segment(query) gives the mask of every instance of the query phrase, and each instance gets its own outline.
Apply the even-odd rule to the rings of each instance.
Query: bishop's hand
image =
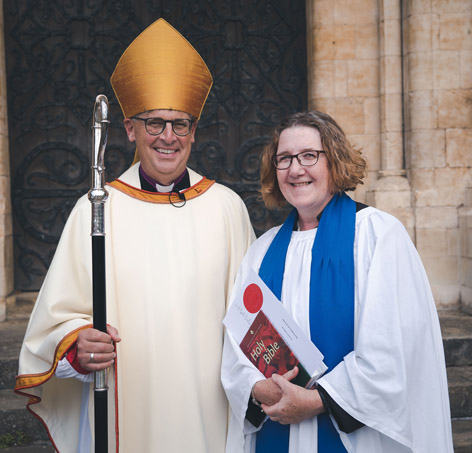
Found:
[[[107,328],[108,334],[92,328],[86,329],[79,332],[77,342],[77,358],[81,367],[86,370],[93,372],[105,369],[112,365],[116,356],[114,342],[120,342],[121,339],[116,328],[109,326]]]

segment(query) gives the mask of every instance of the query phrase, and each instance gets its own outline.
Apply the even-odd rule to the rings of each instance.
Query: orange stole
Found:
[[[147,202],[161,204],[177,204],[183,201],[176,192],[169,192],[163,193],[151,192],[136,188],[118,179],[106,184],[136,199]],[[199,196],[208,190],[215,182],[204,177],[199,182],[189,188],[182,191],[181,193],[185,195],[185,200],[188,201]]]

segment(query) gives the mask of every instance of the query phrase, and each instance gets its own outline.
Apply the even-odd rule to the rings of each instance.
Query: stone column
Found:
[[[379,0],[380,78],[381,155],[380,161],[381,167],[378,173],[378,178],[366,195],[366,200],[368,204],[391,213],[401,220],[414,241],[414,219],[411,201],[411,191],[404,164],[403,121],[403,107],[402,98],[403,94],[402,77],[402,31],[400,2],[396,0]]]
[[[3,16],[3,1],[0,0],[0,29],[3,31],[0,35],[0,252],[0,322],[5,320],[6,312],[6,299],[13,291],[13,243],[11,199],[10,190],[10,172],[7,109],[6,80],[5,54],[4,49]]]

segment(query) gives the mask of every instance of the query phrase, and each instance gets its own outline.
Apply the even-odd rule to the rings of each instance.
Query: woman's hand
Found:
[[[326,411],[320,397],[318,390],[308,390],[303,388],[288,381],[284,376],[274,375],[271,378],[274,385],[278,387],[281,397],[279,401],[272,405],[264,403],[261,406],[265,413],[269,416],[271,420],[284,424],[295,424]]]
[[[254,385],[253,390],[253,395],[257,401],[263,404],[270,406],[276,404],[280,400],[282,396],[282,392],[279,386],[275,384],[272,378],[269,378],[258,382]],[[296,377],[298,373],[298,367],[294,367],[294,368],[283,375],[283,377],[288,381],[290,381]]]
[[[116,328],[109,326],[107,328],[108,334],[92,328],[86,329],[79,332],[77,342],[77,358],[81,367],[89,371],[99,371],[110,367],[114,362],[116,355],[113,342],[120,342],[121,339]]]

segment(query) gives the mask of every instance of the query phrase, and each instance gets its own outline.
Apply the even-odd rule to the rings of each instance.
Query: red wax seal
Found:
[[[263,302],[263,295],[261,290],[257,284],[250,284],[244,292],[243,299],[244,305],[248,312],[253,313],[257,313],[261,309]]]

